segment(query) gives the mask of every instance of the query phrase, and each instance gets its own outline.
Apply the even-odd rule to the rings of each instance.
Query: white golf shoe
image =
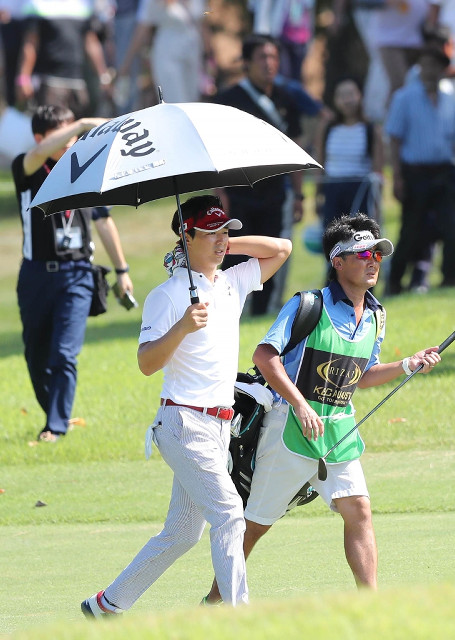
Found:
[[[113,611],[108,609],[102,604],[101,599],[105,591],[100,591],[99,593],[95,594],[81,603],[81,610],[86,618],[101,618],[112,615],[117,615],[121,614],[121,610]]]

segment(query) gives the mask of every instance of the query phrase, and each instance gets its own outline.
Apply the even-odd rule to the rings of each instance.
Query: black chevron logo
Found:
[[[77,156],[76,152],[71,153],[71,183],[74,183],[87,169],[104,150],[108,146],[105,145],[97,151],[94,155],[87,160],[84,164],[80,165]]]

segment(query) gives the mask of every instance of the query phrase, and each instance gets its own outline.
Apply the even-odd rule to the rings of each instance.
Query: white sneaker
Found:
[[[86,618],[100,618],[104,617],[108,615],[117,615],[121,613],[120,610],[116,611],[112,611],[103,606],[101,599],[105,591],[100,591],[100,592],[83,601],[81,604],[81,610]]]

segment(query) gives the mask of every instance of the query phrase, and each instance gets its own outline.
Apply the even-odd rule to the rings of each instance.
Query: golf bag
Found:
[[[231,423],[231,437],[229,451],[229,472],[245,508],[250,492],[255,463],[256,450],[263,418],[265,411],[264,405],[258,398],[258,384],[267,387],[264,379],[257,370],[253,368],[252,373],[237,373],[237,383],[234,387],[234,416]],[[281,355],[288,352],[312,332],[319,321],[322,311],[322,296],[319,290],[299,292],[294,295],[300,296],[299,307],[292,326],[290,339]],[[287,511],[297,506],[307,504],[316,498],[318,494],[307,482],[293,498],[289,504]]]
[[[234,416],[231,423],[231,437],[229,449],[229,470],[231,477],[242,500],[245,508],[250,492],[251,484],[255,461],[256,450],[263,417],[265,412],[264,405],[258,402],[254,395],[245,390],[245,385],[266,384],[262,376],[255,371],[254,373],[237,373],[237,382],[242,383],[243,387],[234,386]]]

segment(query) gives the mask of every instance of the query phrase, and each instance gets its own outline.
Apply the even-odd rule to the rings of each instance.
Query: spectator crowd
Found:
[[[71,109],[76,117],[114,117],[158,103],[158,85],[166,102],[214,101],[239,107],[272,123],[305,147],[325,167],[316,178],[316,206],[321,233],[335,216],[361,211],[381,222],[384,159],[391,164],[394,196],[401,205],[402,224],[386,287],[389,296],[408,290],[426,293],[439,243],[442,247],[442,286],[455,285],[455,267],[452,263],[455,217],[453,190],[453,147],[455,132],[454,55],[452,37],[455,30],[455,1],[442,0],[245,0],[234,3],[200,0],[0,0],[1,63],[0,130],[9,117],[20,130],[40,105],[57,105]],[[241,218],[245,229],[252,228],[291,238],[294,224],[303,218],[305,190],[301,176],[294,175],[259,184],[248,195],[245,188],[224,190],[220,195],[225,206]],[[238,7],[242,33],[234,45],[228,69],[220,61],[220,47],[214,44],[221,27],[212,17],[228,5]],[[288,264],[275,276],[250,312],[260,314],[281,308]],[[323,90],[319,96],[307,86],[306,66],[316,42],[324,42]],[[24,146],[30,142],[30,132],[24,133]]]

